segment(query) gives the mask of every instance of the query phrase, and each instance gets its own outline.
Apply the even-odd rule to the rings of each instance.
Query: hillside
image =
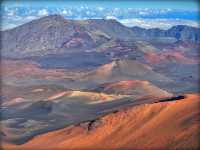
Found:
[[[180,149],[184,148],[193,149],[199,149],[199,142],[197,141],[199,133],[198,129],[199,125],[199,118],[198,120],[199,112],[198,108],[199,100],[199,95],[193,94],[189,94],[183,99],[173,101],[162,102],[151,104],[139,105],[141,106],[127,108],[104,116],[104,117],[79,124],[80,125],[73,125],[62,129],[37,136],[25,144],[16,146],[17,145],[4,144],[4,147],[14,147],[20,149],[27,148],[34,149],[35,147],[39,148],[52,149],[52,148],[59,149],[91,149],[95,147],[97,149],[130,149],[134,147],[136,149],[144,149],[148,148],[157,149],[173,148]],[[48,145],[44,143],[49,143]]]
[[[83,21],[69,20],[65,20],[64,17],[57,15],[52,15],[50,16],[44,17],[37,20],[34,20],[26,24],[20,26],[13,29],[1,32],[2,36],[3,50],[3,56],[10,57],[19,57],[41,56],[51,54],[58,54],[66,52],[75,51],[90,49],[95,47],[107,41],[111,38],[118,38],[122,35],[126,37],[132,37],[132,33],[130,29],[113,20],[89,20]],[[130,34],[130,36],[127,35]]]
[[[176,25],[178,26],[174,26],[167,30],[163,30],[158,28],[147,29],[138,27],[132,27],[132,29],[135,35],[148,39],[165,38],[165,37],[177,39],[176,40],[184,41],[188,41],[196,43],[196,42],[199,43],[200,41],[200,39],[199,28],[196,28],[184,25]]]
[[[175,41],[179,40],[183,41],[187,41],[191,42],[198,43],[200,39],[199,30],[198,28],[186,26],[182,25],[173,27],[168,30],[164,31],[160,29],[143,29],[138,27],[130,28],[123,25],[115,20],[111,19],[107,20],[103,19],[75,20],[67,20],[63,17],[58,15],[50,15],[30,22],[15,28],[1,32],[2,40],[2,56],[12,58],[21,58],[35,56],[44,56],[52,54],[62,54],[68,52],[91,50],[104,44],[108,42],[113,39],[134,40],[140,39],[141,40],[145,40],[150,39],[154,40],[157,38],[175,38]]]
[[[169,97],[173,95],[169,93],[168,92],[163,90],[159,88],[147,81],[139,80],[124,80],[122,81],[110,83],[107,83],[100,85],[99,86],[96,90],[100,92],[110,93],[115,94],[121,94],[132,95],[139,98],[144,97]]]
[[[97,69],[90,72],[84,77],[84,80],[93,80],[97,82],[108,82],[131,79],[133,80],[135,79],[142,80],[146,80],[156,82],[167,82],[171,81],[170,79],[158,73],[154,72],[152,68],[150,66],[146,65],[134,60],[124,59],[118,59],[120,60],[115,60],[110,63],[103,65],[98,68]]]

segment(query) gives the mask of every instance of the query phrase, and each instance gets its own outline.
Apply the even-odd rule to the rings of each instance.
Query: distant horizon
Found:
[[[167,29],[172,26],[180,24],[184,25],[188,25],[198,27],[199,15],[198,2],[193,0],[191,1],[182,1],[178,0],[176,1],[166,0],[162,1],[156,0],[147,1],[143,0],[139,2],[138,1],[124,0],[126,1],[118,0],[117,1],[111,0],[106,1],[92,0],[74,0],[64,1],[60,0],[56,2],[52,0],[48,1],[23,1],[25,0],[17,1],[8,0],[2,2],[2,10],[1,8],[2,21],[1,30],[10,29],[39,18],[50,15],[55,14],[61,15],[68,19],[76,20],[95,19],[115,19],[126,26],[139,26],[145,28],[152,28],[159,27],[157,28]]]
[[[165,28],[154,26],[148,27],[148,25],[146,26],[141,26],[137,24],[132,25],[134,26],[129,26],[127,25],[125,20],[124,19],[124,23],[122,19],[121,21],[115,18],[95,18],[79,19],[72,19],[66,18],[62,15],[58,14],[49,14],[51,15],[43,16],[39,18],[34,19],[19,25],[12,28],[9,28],[11,29],[15,28],[19,26],[21,26],[32,21],[40,19],[45,17],[54,16],[61,16],[66,20],[75,21],[79,21],[94,20],[114,20],[118,22],[127,27],[138,27],[146,29],[151,29],[158,28],[163,30],[167,30],[175,26],[183,25],[188,26],[200,28],[199,27],[198,23],[196,24],[192,22],[188,22],[188,24],[185,23],[187,22],[183,22],[182,21],[183,20],[175,20],[178,21],[173,23],[175,24],[170,24],[172,25],[167,27],[169,28]],[[143,23],[148,22],[155,22],[155,19],[145,19],[145,21],[143,21]],[[158,21],[160,22],[162,21],[164,23],[170,21],[168,20],[162,19]],[[4,29],[6,30],[2,30],[0,31],[10,30],[8,29]],[[182,23],[183,24],[177,22],[179,22],[181,21]],[[137,20],[132,20],[135,21]]]

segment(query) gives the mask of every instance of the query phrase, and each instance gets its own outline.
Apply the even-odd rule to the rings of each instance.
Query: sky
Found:
[[[174,25],[182,24],[194,26],[198,26],[198,22],[199,18],[198,14],[199,12],[198,2],[194,0],[142,0],[138,1],[134,0],[45,0],[47,1],[41,0],[4,0],[1,4],[1,8],[2,21],[1,30],[10,29],[35,19],[45,16],[53,14],[59,14],[63,16],[67,19],[74,19],[78,20],[87,19],[115,19],[127,26],[140,26],[146,28],[152,28],[157,27],[165,29],[169,28]]]

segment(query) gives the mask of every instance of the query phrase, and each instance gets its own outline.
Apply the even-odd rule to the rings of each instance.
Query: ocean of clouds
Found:
[[[154,28],[156,27],[166,29],[172,27],[170,26],[181,24],[193,26],[198,26],[198,13],[200,12],[194,11],[189,11],[169,9],[151,9],[145,8],[141,9],[129,8],[125,9],[121,8],[102,8],[104,7],[88,8],[87,6],[83,6],[79,8],[69,8],[61,7],[57,8],[53,7],[3,7],[1,12],[2,14],[2,21],[1,30],[10,29],[28,22],[35,19],[45,16],[54,14],[58,14],[63,16],[67,19],[74,19],[78,20],[87,19],[115,19],[125,25],[130,27],[134,26],[138,26],[146,28]]]

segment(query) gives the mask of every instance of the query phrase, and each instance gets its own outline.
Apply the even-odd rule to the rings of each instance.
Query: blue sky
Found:
[[[191,0],[142,0],[138,1],[134,0],[56,0],[48,0],[44,1],[34,0],[5,0],[2,4],[2,8],[1,12],[3,20],[1,30],[12,28],[41,17],[53,14],[58,14],[62,15],[67,19],[89,19],[93,18],[98,19],[104,18],[105,19],[116,19],[125,25],[130,26],[141,26],[147,28],[157,27],[164,28],[168,28],[173,25],[184,24],[194,26],[198,26],[197,22],[199,19],[198,13],[199,13],[198,5],[197,1]]]
[[[166,8],[177,9],[192,10],[196,10],[198,9],[197,0],[136,0],[138,1],[134,0],[39,0],[4,0],[3,5],[22,6],[33,6],[40,7],[45,5],[51,7],[58,7],[62,6],[69,7],[80,7],[86,5],[84,6],[93,7],[97,7],[99,6],[111,8],[115,7],[122,8],[130,8],[128,7],[135,8],[153,8],[157,9]]]

